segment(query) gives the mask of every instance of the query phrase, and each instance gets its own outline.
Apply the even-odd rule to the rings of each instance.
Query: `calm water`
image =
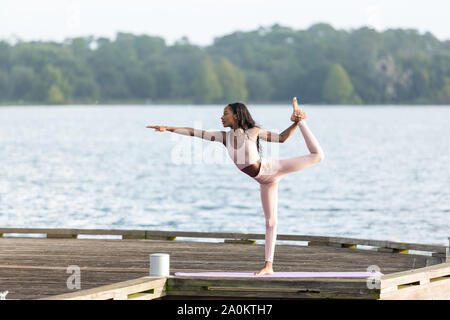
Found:
[[[148,124],[193,127],[214,131],[223,130],[220,120],[223,110],[221,106],[110,106],[0,107],[0,225],[4,227],[99,228],[224,232],[265,233],[265,225],[257,182],[239,171],[228,157],[226,150],[220,143],[144,128]],[[376,106],[347,107],[339,106],[304,106],[309,127],[323,147],[326,159],[318,165],[282,178],[279,186],[278,233],[339,236],[448,245],[450,233],[450,125],[450,108],[433,106],[408,107]],[[280,132],[290,125],[291,105],[249,106],[254,119],[267,130]],[[262,156],[288,158],[308,153],[301,133],[298,129],[284,144],[262,142]]]

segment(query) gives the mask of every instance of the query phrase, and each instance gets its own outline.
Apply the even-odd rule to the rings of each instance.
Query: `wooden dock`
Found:
[[[448,247],[436,245],[417,244],[361,239],[296,235],[279,235],[277,240],[304,241],[309,245],[276,245],[274,268],[275,272],[296,271],[333,271],[340,272],[351,271],[366,272],[368,267],[376,264],[383,274],[377,287],[369,287],[366,279],[338,279],[211,278],[175,277],[174,272],[198,272],[202,271],[249,272],[257,271],[263,266],[264,245],[254,244],[255,240],[265,239],[263,234],[214,233],[131,230],[36,229],[0,228],[0,292],[9,291],[6,299],[176,299],[199,298],[243,299],[247,298],[292,299],[325,298],[370,299],[450,299],[450,263],[448,259]],[[149,278],[149,256],[153,253],[168,253],[170,257],[170,277]],[[67,273],[70,265],[79,267],[81,279],[81,289],[69,289],[67,282],[72,273]],[[118,240],[94,239],[77,239],[81,235],[112,235],[121,236]],[[223,242],[178,241],[178,237],[191,238],[222,238]],[[12,234],[46,234],[46,238],[13,237]],[[370,250],[362,246],[372,246]],[[423,254],[411,253],[412,250]]]

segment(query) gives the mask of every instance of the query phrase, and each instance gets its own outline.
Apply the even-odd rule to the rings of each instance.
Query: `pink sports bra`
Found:
[[[237,167],[241,170],[246,167],[255,163],[261,158],[257,150],[256,141],[258,136],[259,128],[255,127],[245,130],[241,128],[235,129],[237,130],[231,129],[226,134],[226,145],[229,155]],[[238,137],[237,138],[237,145],[241,147],[234,150],[234,136]]]

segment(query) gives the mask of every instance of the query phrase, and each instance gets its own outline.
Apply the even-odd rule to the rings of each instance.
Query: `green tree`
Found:
[[[103,101],[120,100],[124,100],[131,96],[126,81],[126,68],[123,64],[124,62],[118,54],[119,49],[115,47],[115,43],[106,38],[100,38],[96,40],[98,46],[95,52],[87,61],[88,65],[92,68],[95,80],[99,85],[100,89],[100,97]]]
[[[171,97],[177,99],[196,100],[195,96],[196,94],[194,88],[193,82],[198,76],[199,70],[198,66],[202,63],[206,56],[204,51],[199,47],[183,42],[177,42],[166,50],[161,58],[167,61],[167,63],[171,65],[171,69],[177,74],[177,78],[172,80],[177,84],[171,92]]]
[[[12,67],[10,75],[10,96],[11,100],[16,101],[28,101],[32,100],[32,91],[34,86],[39,82],[35,75],[34,69],[21,65],[16,65]],[[41,102],[44,99],[36,99],[35,101]]]
[[[214,65],[211,57],[207,56],[203,61],[198,68],[196,76],[193,83],[193,90],[195,97],[195,103],[210,103],[217,102],[221,98],[223,94],[223,90],[217,75],[215,71]]]
[[[52,65],[47,65],[40,74],[39,84],[35,87],[35,91],[37,89],[39,94],[45,93],[44,100],[45,102],[53,104],[56,103],[61,103],[70,102],[71,97],[72,93],[72,88],[68,82],[64,77],[60,69]]]
[[[255,102],[259,102],[270,101],[270,98],[273,93],[274,89],[269,76],[264,72],[250,70],[246,72],[246,80],[248,92],[248,98]]]
[[[442,89],[439,90],[436,97],[436,103],[450,105],[450,76],[447,76],[444,81],[444,85],[443,85]]]
[[[359,96],[355,93],[353,85],[348,75],[343,67],[339,64],[335,64],[331,66],[323,87],[322,95],[324,100],[328,103],[347,104],[361,104],[362,102]]]
[[[48,93],[48,103],[53,104],[61,104],[65,102],[65,98],[63,93],[59,87],[56,85],[54,84],[49,88]]]
[[[0,101],[7,101],[9,97],[8,74],[7,76],[7,73],[1,70],[0,71]]]
[[[155,66],[153,69],[154,78],[158,80],[155,83],[155,93],[156,99],[167,99],[179,97],[182,86],[183,88],[181,77],[179,73],[175,69],[168,61],[162,59]]]
[[[248,94],[246,87],[246,83],[244,74],[226,58],[222,58],[217,68],[217,73],[220,82],[223,89],[223,94],[222,98],[227,101],[246,101]]]

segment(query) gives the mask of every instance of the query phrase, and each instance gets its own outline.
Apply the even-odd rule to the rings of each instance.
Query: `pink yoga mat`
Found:
[[[275,272],[270,275],[257,276],[252,273],[223,272],[199,272],[193,273],[175,272],[175,276],[203,277],[247,277],[254,278],[252,277],[277,278],[368,278],[372,277],[373,278],[382,276],[383,274],[379,272]]]

